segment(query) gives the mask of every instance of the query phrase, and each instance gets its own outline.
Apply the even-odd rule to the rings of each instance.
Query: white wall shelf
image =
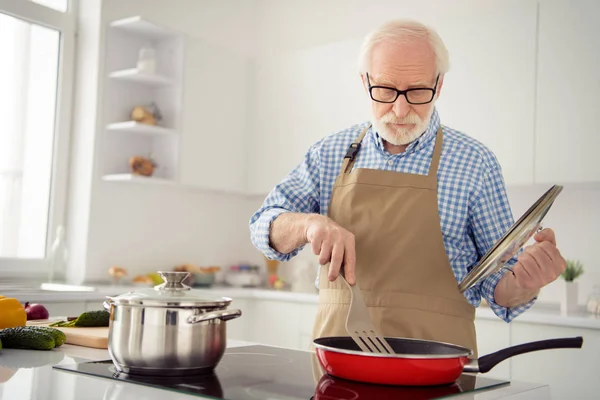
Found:
[[[155,24],[139,16],[133,16],[108,23],[106,30],[105,71],[106,94],[104,101],[102,146],[100,174],[104,180],[128,183],[175,184],[180,182],[180,138],[182,129],[183,80],[184,60],[184,37],[175,31]],[[156,164],[152,177],[145,177],[132,174],[130,163],[131,157],[151,157]],[[147,72],[138,68],[141,50],[149,46],[154,50],[155,72]],[[137,107],[144,107],[155,114],[157,125],[143,124],[132,120],[132,111]]]
[[[168,185],[172,185],[176,184],[175,180],[153,177],[148,177],[140,175],[130,174],[111,174],[103,176],[103,180],[107,181],[120,182],[127,182],[143,184],[150,184],[152,185],[157,184]]]
[[[176,135],[176,131],[173,129],[152,125],[139,123],[135,121],[126,121],[122,122],[114,123],[108,125],[106,129],[110,131],[128,133],[132,133],[144,135],[157,136],[163,136]]]
[[[111,22],[110,26],[124,31],[125,32],[145,37],[154,40],[159,40],[173,38],[177,35],[174,31],[155,24],[149,21],[145,20],[140,16],[135,16]]]
[[[174,84],[174,82],[171,78],[157,74],[151,74],[139,71],[137,68],[132,68],[123,70],[115,71],[109,74],[109,78],[117,79],[134,83],[144,84],[154,86],[169,86]]]

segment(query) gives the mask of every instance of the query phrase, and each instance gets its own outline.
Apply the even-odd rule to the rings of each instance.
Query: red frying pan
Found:
[[[319,362],[327,374],[338,378],[367,383],[407,386],[425,386],[451,384],[464,372],[475,373],[485,373],[501,362],[513,356],[540,350],[564,348],[581,348],[583,343],[582,337],[552,339],[527,343],[506,348],[475,359],[468,359],[474,353],[468,348],[440,342],[405,338],[385,338],[396,354],[383,354],[362,352],[352,337],[321,337],[313,341]]]

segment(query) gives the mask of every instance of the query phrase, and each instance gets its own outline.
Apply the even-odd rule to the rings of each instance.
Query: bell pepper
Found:
[[[13,298],[9,298],[4,296],[0,296],[0,329],[8,328],[12,327],[25,326],[27,321],[27,315],[24,307],[17,299]]]

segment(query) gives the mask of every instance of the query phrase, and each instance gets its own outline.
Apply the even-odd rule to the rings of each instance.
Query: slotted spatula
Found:
[[[346,322],[346,329],[352,338],[363,352],[395,354],[394,350],[390,346],[385,339],[375,328],[371,320],[359,286],[357,282],[353,285],[349,284],[342,273],[340,276],[349,288],[351,293],[351,301]]]

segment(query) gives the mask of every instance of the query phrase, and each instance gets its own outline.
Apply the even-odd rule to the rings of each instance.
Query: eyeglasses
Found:
[[[434,88],[413,88],[402,91],[394,88],[383,86],[371,86],[368,72],[366,75],[370,94],[373,101],[384,103],[394,103],[400,95],[403,95],[408,103],[416,105],[430,103],[433,99],[436,92],[439,78],[439,73],[437,77]]]

